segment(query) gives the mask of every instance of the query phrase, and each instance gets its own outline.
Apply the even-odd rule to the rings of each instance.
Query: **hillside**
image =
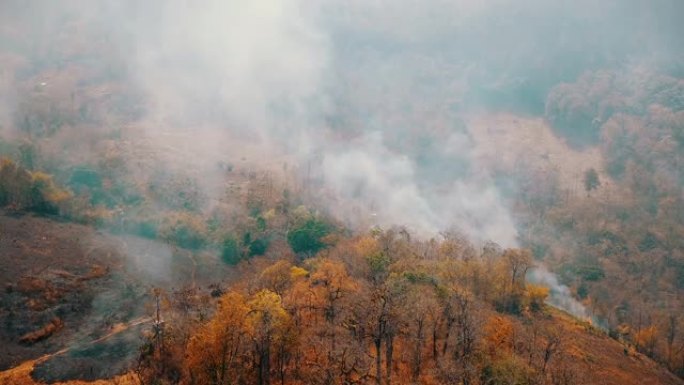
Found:
[[[40,359],[46,366],[42,371],[47,378],[70,376],[98,378],[111,376],[129,368],[141,342],[141,332],[150,326],[153,302],[152,288],[176,289],[197,287],[206,292],[211,291],[209,285],[226,280],[231,274],[213,255],[200,254],[196,255],[145,239],[101,233],[91,227],[25,215],[21,216],[0,215],[0,261],[3,267],[0,278],[3,283],[0,340],[1,349],[0,369],[4,370],[22,365],[27,361],[54,354],[60,359],[57,367],[46,358]]]
[[[182,0],[1,0],[0,17],[0,385],[88,381],[143,385],[445,385],[681,384],[684,374],[684,129],[684,4],[681,0],[559,1],[535,0],[458,1],[366,0],[209,0],[195,3]]]
[[[564,339],[563,354],[562,359],[570,366],[576,368],[577,372],[584,373],[574,380],[585,385],[619,385],[664,384],[679,385],[684,383],[648,358],[601,334],[585,324],[556,311],[552,311],[549,317],[540,322],[546,325],[553,325],[560,328]],[[15,385],[39,385],[43,383],[33,378],[30,374],[38,364],[50,357],[45,356],[36,360],[29,360],[14,368],[0,372],[0,384]],[[108,380],[54,382],[60,385],[83,385],[87,384],[100,385],[138,385],[137,378],[131,374],[125,374]]]
[[[151,291],[152,286],[185,295],[168,297],[169,304],[162,307],[169,332],[185,327],[196,311],[214,305],[191,298],[211,298],[212,282],[227,282],[230,271],[216,264],[218,260],[205,253],[193,254],[180,250],[167,254],[161,252],[165,247],[146,240],[101,233],[89,227],[29,216],[14,217],[2,215],[0,221],[3,232],[1,241],[4,283],[2,322],[3,370],[0,374],[0,384],[25,385],[47,383],[70,384],[138,384],[137,376],[132,371],[138,358],[138,347],[152,330],[154,314],[154,296]],[[547,347],[549,329],[558,339],[558,345],[551,349],[549,364],[557,375],[563,374],[580,384],[680,384],[684,382],[629,346],[615,341],[590,325],[551,308],[539,313],[526,313],[516,316],[493,312],[483,304],[483,313],[475,317],[483,322],[516,331],[505,337],[485,325],[478,326],[483,352],[495,345],[494,358],[509,351],[524,361],[537,362]],[[263,267],[273,262],[262,261],[242,272],[241,278],[234,284],[235,290],[258,283],[254,290],[262,284],[279,289],[284,299],[289,298],[288,290],[296,289],[295,281],[271,286],[271,280],[258,271],[272,271]],[[393,269],[418,269],[430,273],[430,260],[401,261],[409,256],[395,260]],[[402,341],[398,339],[396,371],[411,365],[411,356],[403,353]],[[415,247],[395,238],[391,247],[402,253],[401,248]],[[327,258],[341,258],[346,247],[343,242]],[[373,247],[369,240],[360,239],[354,247]],[[312,279],[320,279],[329,272],[313,273]],[[309,269],[327,265],[318,263],[305,265]],[[428,360],[423,370],[428,373],[432,370]],[[118,376],[110,380],[87,382],[112,376]],[[155,260],[166,254],[170,260]],[[402,333],[411,333],[407,323]],[[59,326],[50,330],[50,322]],[[341,290],[357,290],[349,286]],[[89,379],[84,383],[76,378]]]
[[[136,240],[100,233],[90,228],[31,216],[12,217],[0,216],[0,224],[3,230],[1,262],[4,266],[2,280],[7,283],[2,295],[3,308],[2,321],[3,370],[0,374],[0,384],[25,385],[41,384],[45,381],[57,384],[138,384],[137,376],[129,371],[137,358],[137,347],[152,328],[154,298],[149,289],[149,284],[166,285],[171,282],[155,281],[155,270],[139,265],[135,258],[152,258],[143,249],[131,250],[129,245]],[[491,313],[488,309],[485,320],[500,317],[508,321],[496,321],[498,325],[511,325],[517,332],[510,335],[511,340],[499,345],[495,354],[505,354],[508,344],[525,361],[529,350],[529,359],[535,361],[541,358],[527,344],[537,345],[542,352],[546,343],[545,330],[553,330],[560,342],[551,353],[550,365],[575,383],[604,385],[647,384],[680,384],[684,382],[631,347],[613,340],[597,329],[562,312],[549,308],[542,313],[520,316]],[[191,267],[187,259],[181,257],[165,262],[174,276],[173,287],[203,287],[214,278],[225,282],[228,271],[218,272],[212,258],[196,258],[197,267]],[[60,327],[28,343],[21,343],[23,336],[50,321],[50,317],[60,317]],[[164,306],[169,330],[181,327],[172,323],[184,319],[169,315],[180,308]],[[399,343],[397,347],[397,371],[411,362]],[[60,378],[92,378],[87,381],[58,382]],[[207,287],[194,294],[208,296]],[[117,375],[113,379],[94,381],[94,378],[108,378]],[[242,282],[249,284],[248,276],[242,276]],[[480,333],[491,333],[486,326]],[[194,268],[205,273],[193,273]],[[426,363],[426,372],[431,365]]]
[[[561,326],[563,339],[568,344],[563,347],[567,355],[564,359],[568,365],[577,365],[579,373],[584,373],[584,378],[577,383],[592,384],[681,384],[682,380],[651,359],[628,346],[618,342],[601,332],[574,318],[560,311],[552,310],[550,319],[542,321]]]

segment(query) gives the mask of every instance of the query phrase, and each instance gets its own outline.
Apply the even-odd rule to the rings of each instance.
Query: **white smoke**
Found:
[[[125,68],[111,83],[134,84],[143,93],[140,121],[122,123],[135,128],[131,141],[149,141],[168,165],[186,165],[211,196],[221,194],[220,175],[214,166],[249,140],[256,144],[258,156],[267,158],[277,147],[295,162],[309,162],[316,153],[328,201],[322,202],[338,215],[353,217],[347,209],[354,203],[360,212],[376,213],[380,224],[405,224],[426,235],[454,226],[476,240],[492,239],[505,246],[515,245],[517,232],[507,206],[492,178],[470,153],[473,144],[455,123],[463,111],[483,100],[468,91],[532,82],[566,57],[593,57],[595,52],[576,56],[577,49],[590,49],[585,42],[603,41],[597,52],[631,42],[638,47],[651,47],[620,32],[634,30],[620,16],[639,12],[638,8],[585,0],[560,4],[539,0],[496,0],[486,3],[473,0],[332,1],[317,3],[300,0],[160,1],[98,1],[30,2],[6,0],[0,6],[0,32],[5,36],[25,29],[32,34],[15,42],[37,70],[66,68],[67,64],[91,69],[93,63],[122,61]],[[14,82],[15,73],[0,71],[0,122],[14,106],[7,85]],[[113,47],[107,53],[95,50],[103,45]],[[424,139],[430,144],[425,149],[415,145]],[[596,15],[613,15],[610,21]],[[647,42],[659,39],[646,35]],[[455,172],[459,163],[467,165]]]
[[[319,7],[297,0],[255,2],[238,0],[228,2],[213,0],[199,6],[181,1],[159,2],[155,8],[129,4],[115,8],[117,13],[128,14],[133,7],[138,15],[126,23],[129,35],[134,38],[127,53],[130,72],[146,95],[147,112],[143,119],[143,133],[161,149],[179,148],[179,144],[166,142],[169,133],[189,136],[178,151],[166,153],[170,164],[184,162],[204,171],[198,174],[200,184],[212,195],[222,193],[214,184],[220,177],[212,167],[240,141],[249,140],[259,144],[263,153],[272,153],[272,148],[283,149],[296,162],[310,162],[315,153],[321,162],[312,166],[321,176],[329,199],[320,203],[354,227],[373,213],[378,226],[404,225],[424,236],[434,236],[441,230],[456,227],[475,240],[495,240],[505,246],[515,245],[516,228],[490,177],[476,167],[459,174],[428,165],[424,171],[416,163],[421,151],[411,153],[397,142],[404,133],[437,130],[445,131],[446,140],[433,146],[442,158],[459,160],[469,165],[473,163],[470,139],[448,125],[458,119],[451,109],[436,106],[429,123],[409,106],[430,105],[435,102],[457,98],[462,89],[430,85],[421,73],[426,71],[441,80],[454,75],[456,67],[440,59],[410,55],[408,61],[370,52],[357,52],[341,58],[347,37],[334,34],[347,27],[370,28],[364,22],[367,6],[361,3]],[[341,130],[354,133],[341,140],[328,120],[340,117],[355,123],[344,126]],[[432,39],[432,33],[428,24],[419,23],[413,37],[416,41]],[[420,182],[425,172],[441,174],[439,185]],[[435,16],[434,7],[416,3],[411,6],[424,14]],[[453,7],[454,11],[474,12],[470,1],[462,1]],[[334,102],[353,103],[348,112]],[[439,30],[447,30],[452,27],[444,18]],[[382,8],[390,13],[403,11],[398,7]],[[359,63],[345,62],[359,53]],[[459,82],[456,76],[448,82]]]
[[[534,267],[530,272],[528,278],[531,282],[545,286],[549,288],[550,292],[548,303],[553,306],[563,310],[581,319],[587,319],[592,318],[589,312],[584,305],[574,298],[570,290],[567,286],[560,283],[556,275],[548,270],[543,265]]]

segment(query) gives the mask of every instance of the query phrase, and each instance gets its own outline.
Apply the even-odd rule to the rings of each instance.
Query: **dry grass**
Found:
[[[48,358],[52,355],[48,355],[35,360],[29,360],[14,368],[0,372],[0,385],[43,385],[46,383],[32,379],[31,374],[35,366]],[[78,380],[54,383],[51,385],[139,385],[137,378],[133,373],[128,373],[109,379],[103,379],[90,382]]]

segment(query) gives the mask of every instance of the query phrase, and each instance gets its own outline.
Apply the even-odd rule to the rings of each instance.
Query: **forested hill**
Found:
[[[373,383],[494,384],[679,383],[684,374],[684,47],[684,2],[677,0],[574,1],[520,0],[471,1],[333,0],[315,4],[300,0],[252,1],[104,0],[0,1],[0,361],[0,383],[83,381],[146,384],[356,384]]]
[[[104,377],[98,384],[209,383],[231,380],[258,383],[270,375],[272,382],[309,384],[342,381],[350,383],[451,383],[462,379],[475,383],[630,384],[682,384],[681,380],[625,342],[617,342],[588,321],[576,318],[544,304],[548,289],[525,282],[524,272],[531,267],[532,257],[523,250],[502,250],[492,243],[478,251],[463,238],[451,237],[440,242],[411,240],[407,231],[391,230],[353,237],[338,236],[335,245],[302,262],[290,252],[254,258],[238,267],[239,274],[231,273],[213,253],[190,254],[181,249],[165,251],[164,246],[137,237],[98,234],[88,227],[27,216],[16,218],[2,216],[4,263],[11,266],[1,276],[5,282],[3,324],[2,384],[25,385],[47,383],[83,384]],[[157,311],[164,322],[162,335],[155,335]]]

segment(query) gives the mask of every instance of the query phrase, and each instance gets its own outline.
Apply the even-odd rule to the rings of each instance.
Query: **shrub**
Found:
[[[545,287],[536,285],[528,284],[526,290],[527,300],[531,311],[537,312],[543,309],[544,303],[547,298],[549,294],[549,289]]]
[[[3,159],[0,163],[0,206],[9,206],[17,210],[28,210],[43,214],[55,214],[59,212],[60,205],[70,198],[69,192],[58,187],[54,182],[50,175],[42,172],[30,172],[8,159]]]
[[[495,299],[494,303],[496,310],[503,313],[507,313],[516,315],[520,315],[522,311],[525,299],[522,293],[516,292],[502,294],[499,298]]]
[[[513,355],[507,355],[484,368],[482,375],[483,382],[492,385],[525,385],[531,383],[534,372],[521,358]]]
[[[31,210],[41,213],[57,214],[59,211],[59,206],[64,202],[70,199],[71,194],[67,191],[58,187],[54,182],[51,175],[41,172],[34,172],[31,174],[32,178],[32,185],[31,187],[32,199]]]

